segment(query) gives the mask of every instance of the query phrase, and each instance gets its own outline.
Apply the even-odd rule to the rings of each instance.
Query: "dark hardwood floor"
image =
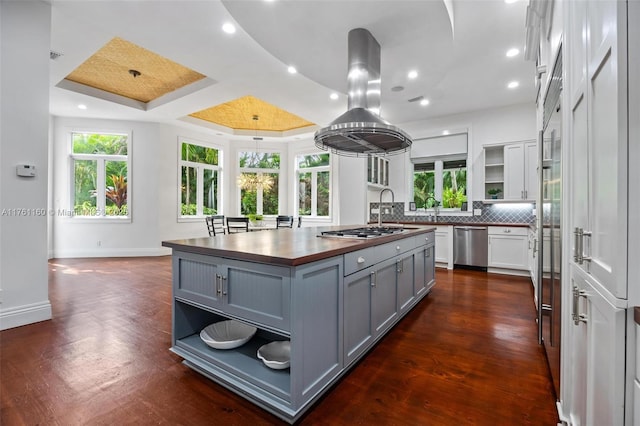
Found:
[[[0,332],[0,423],[4,425],[110,425],[114,424],[207,425],[264,425],[283,424],[280,420],[181,364],[181,358],[169,352],[171,333],[171,265],[169,257],[110,259],[53,259],[49,264],[50,296],[54,316],[52,320]],[[537,329],[529,279],[463,270],[447,271],[438,269],[435,289],[406,317],[299,422],[304,425],[556,425],[555,399],[543,349],[537,345]]]

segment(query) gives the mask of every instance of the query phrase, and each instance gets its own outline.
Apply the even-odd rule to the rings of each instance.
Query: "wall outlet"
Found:
[[[482,209],[474,209],[473,212],[474,216],[481,216],[482,214]]]
[[[99,239],[97,242],[97,246],[100,247],[101,247],[101,242]]]

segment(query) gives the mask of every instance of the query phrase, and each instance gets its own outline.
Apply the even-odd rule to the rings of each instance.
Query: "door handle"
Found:
[[[579,325],[581,321],[582,322],[587,323],[587,318],[586,314],[579,314],[579,299],[582,297],[587,298],[587,292],[579,289],[575,284],[572,291],[573,301],[572,299],[573,304],[572,309],[572,318],[575,325]]]
[[[215,278],[216,292],[219,296],[221,293],[221,276],[220,274],[216,274]]]
[[[578,254],[580,242],[580,238],[579,234],[580,228],[576,227],[575,229],[574,227],[574,252],[573,254],[574,262],[579,263],[579,256]]]
[[[581,250],[580,257],[581,261],[580,263],[582,264],[584,260],[589,262],[593,259],[592,258],[591,256],[585,256],[584,253],[584,238],[585,236],[591,238],[593,232],[589,231],[583,231],[582,230],[581,235],[582,240],[580,246]],[[591,240],[590,238],[589,245],[589,250],[591,253]]]

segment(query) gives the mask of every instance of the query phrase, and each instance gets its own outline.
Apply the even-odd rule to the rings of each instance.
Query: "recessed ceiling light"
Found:
[[[338,95],[337,93],[331,93],[330,95],[330,99],[335,100],[337,100],[339,96]]]
[[[288,69],[287,69],[290,74],[296,74],[297,72],[296,68],[293,66],[289,66]]]
[[[509,49],[506,53],[507,58],[508,57],[512,57],[516,56],[520,53],[519,49],[515,48],[511,48],[513,49]]]
[[[505,2],[505,3],[509,4],[517,2],[519,0],[504,0]]]
[[[398,92],[404,90],[404,87],[402,86],[395,86],[390,89],[390,90],[394,92]]]
[[[449,135],[450,132],[448,130],[444,130],[442,133],[444,135]]]
[[[236,28],[234,24],[230,23],[225,23],[224,25],[223,23],[222,29],[225,33],[229,34],[233,34],[236,32]]]
[[[513,82],[509,82],[507,87],[511,89],[515,88],[519,86],[519,82],[515,81],[511,81]]]
[[[87,108],[88,107],[84,104],[79,104],[77,107],[82,110],[86,110]]]
[[[409,79],[413,79],[417,78],[418,74],[418,72],[414,70],[412,70],[408,73],[408,77]]]
[[[428,99],[423,99],[420,101],[420,105],[425,106],[430,104],[428,103],[430,103]]]

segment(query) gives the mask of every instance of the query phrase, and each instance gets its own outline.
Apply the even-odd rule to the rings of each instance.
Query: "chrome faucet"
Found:
[[[393,213],[394,193],[390,188],[385,188],[380,192],[379,207],[378,222],[378,226],[381,227],[382,225],[382,198],[385,191],[389,191],[391,194],[392,199],[391,202],[392,203],[391,208]]]
[[[433,200],[434,201],[433,210],[434,210],[435,222],[438,222],[439,206],[439,201],[434,198],[436,197],[430,196],[426,198],[425,204],[427,204],[429,200]]]

